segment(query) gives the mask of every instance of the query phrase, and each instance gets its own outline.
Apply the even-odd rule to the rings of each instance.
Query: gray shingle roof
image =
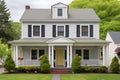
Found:
[[[20,44],[27,43],[45,43],[49,40],[53,39],[55,38],[23,38],[23,39],[11,41],[8,43],[22,43]],[[74,43],[109,43],[109,41],[101,40],[93,38],[68,38],[70,39],[74,41],[76,42]]]
[[[52,19],[51,10],[52,9],[35,9],[25,10],[24,14],[23,15],[20,20],[20,21],[25,22],[100,22],[100,20],[98,16],[96,14],[93,9],[89,9],[85,8],[86,9],[69,9],[69,15],[68,19]]]
[[[111,37],[114,43],[116,44],[120,44],[120,32],[108,32],[108,33]]]

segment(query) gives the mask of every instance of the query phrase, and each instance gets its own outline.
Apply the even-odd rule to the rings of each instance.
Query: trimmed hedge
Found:
[[[80,72],[91,73],[104,73],[108,72],[108,68],[104,66],[97,67],[93,66],[82,66],[82,70],[81,68]]]
[[[40,71],[39,67],[35,66],[21,66],[17,68],[16,67],[16,72],[17,72],[20,73],[18,72],[23,73],[40,73]]]

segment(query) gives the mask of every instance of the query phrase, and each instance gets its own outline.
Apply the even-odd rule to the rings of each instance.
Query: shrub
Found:
[[[100,66],[99,68],[99,72],[106,73],[104,72],[108,72],[108,68],[105,66]]]
[[[10,54],[9,54],[6,59],[4,63],[4,67],[8,72],[12,72],[10,71],[15,69],[15,64]]]
[[[25,67],[21,66],[20,66],[17,68],[18,72],[26,72],[26,71]]]
[[[40,68],[41,72],[46,73],[48,73],[50,70],[50,65],[48,59],[46,55],[43,55],[40,62]]]
[[[81,60],[79,56],[78,55],[77,53],[74,57],[73,61],[72,62],[71,68],[74,73],[79,73],[81,69],[80,64],[80,60]]]
[[[35,66],[26,66],[25,68],[26,72],[33,72],[37,71],[37,67]]]
[[[120,65],[116,56],[112,59],[112,61],[110,65],[110,71],[112,71],[114,73],[119,73]]]

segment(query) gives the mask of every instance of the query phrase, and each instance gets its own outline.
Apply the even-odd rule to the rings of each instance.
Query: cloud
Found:
[[[69,4],[72,0],[5,0],[7,7],[9,10],[11,14],[11,20],[15,21],[19,21],[19,20],[23,13],[25,9],[25,5],[29,5],[33,8],[50,8],[51,6],[52,5],[56,3],[61,2],[65,4]]]

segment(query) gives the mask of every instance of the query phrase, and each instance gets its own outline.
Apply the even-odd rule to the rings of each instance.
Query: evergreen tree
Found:
[[[110,70],[114,73],[118,73],[120,70],[120,65],[116,56],[112,59],[112,61],[110,65]]]
[[[40,68],[41,72],[46,73],[48,73],[50,69],[50,65],[48,59],[46,55],[43,55],[40,62]]]
[[[13,40],[13,31],[11,27],[10,21],[9,20],[10,16],[9,9],[7,9],[6,5],[4,0],[2,0],[0,4],[0,38],[2,38],[2,42],[7,43],[7,41]]]
[[[8,72],[12,72],[10,71],[15,69],[15,64],[11,56],[11,54],[9,54],[6,59],[4,63],[4,67]]]
[[[81,60],[79,56],[78,55],[77,53],[74,57],[73,61],[72,62],[71,68],[74,73],[79,73],[80,71],[81,66],[79,65],[81,65],[80,60]]]

